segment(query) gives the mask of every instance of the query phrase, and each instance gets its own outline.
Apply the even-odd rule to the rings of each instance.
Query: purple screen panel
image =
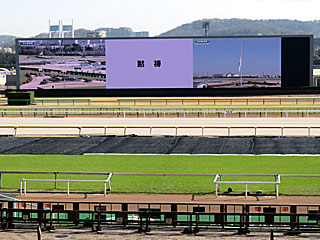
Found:
[[[106,84],[107,89],[143,88],[193,88],[193,39],[158,39],[146,40],[148,39],[126,40],[106,40],[106,73],[107,77]]]

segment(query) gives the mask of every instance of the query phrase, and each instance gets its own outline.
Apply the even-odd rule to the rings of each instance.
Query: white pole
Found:
[[[74,38],[74,22],[72,18],[72,38]]]
[[[104,197],[106,197],[106,190],[107,192],[106,185],[107,181],[105,181],[104,184]]]
[[[276,183],[276,198],[278,199],[279,196],[278,191],[278,183]]]
[[[67,196],[69,196],[69,181],[67,181]]]
[[[20,181],[20,195],[22,195],[22,178]]]
[[[63,26],[62,20],[60,20],[59,23],[60,27],[59,25],[59,37],[61,38],[65,37],[63,35],[63,28],[62,30]]]
[[[245,197],[247,200],[247,184],[245,184]]]
[[[24,178],[24,195],[26,195],[26,180]]]

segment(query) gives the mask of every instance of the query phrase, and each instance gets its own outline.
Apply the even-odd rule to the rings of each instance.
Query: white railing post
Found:
[[[247,200],[247,182],[245,185],[245,197]]]
[[[69,196],[69,181],[67,181],[67,196]]]
[[[109,173],[109,175],[107,179],[109,185],[109,189],[111,192],[111,178],[113,174],[111,173]]]
[[[220,181],[220,176],[221,175],[217,174],[216,175],[213,182],[216,183],[216,198],[218,198],[218,181]]]
[[[24,195],[26,195],[26,188],[27,186],[26,181],[27,180],[23,179],[24,183]]]
[[[22,179],[20,179],[20,197],[22,194]]]
[[[280,179],[280,175],[277,175],[276,184],[276,197],[278,200],[279,196],[279,185],[281,181]]]
[[[106,197],[106,195],[107,187],[106,189],[107,180],[105,180],[104,183],[104,197]]]

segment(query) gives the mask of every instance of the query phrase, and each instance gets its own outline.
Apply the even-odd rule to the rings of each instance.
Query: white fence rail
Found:
[[[214,177],[213,181],[216,185],[216,196],[218,197],[219,188],[221,183],[250,184],[276,184],[276,196],[279,197],[279,190],[277,185],[281,184],[280,178],[286,177],[295,178],[320,178],[320,174],[219,174],[213,173],[209,174],[197,173],[199,174],[185,173],[125,173],[117,172],[113,173],[93,172],[55,172],[33,171],[0,171],[0,184],[1,182],[1,175],[4,174],[55,174],[59,173],[61,174],[84,175],[82,174],[91,175],[106,175],[109,177],[105,180],[70,180],[38,179],[20,179],[20,195],[27,194],[27,188],[26,181],[51,182],[99,182],[104,183],[104,195],[106,196],[107,189],[105,184],[109,183],[109,190],[111,190],[111,178],[113,175],[124,176],[144,176],[167,177],[173,176],[178,177],[187,177],[185,176],[194,177]],[[255,182],[251,181],[222,181],[221,178],[222,176],[237,177],[273,177],[276,179],[273,181],[259,181]],[[247,194],[247,186],[245,191]],[[68,195],[70,192],[68,188]],[[69,189],[69,184],[67,186]]]
[[[245,186],[245,198],[247,198],[248,192],[247,184],[274,184],[275,186],[276,198],[280,197],[279,196],[279,186],[277,186],[281,183],[280,180],[280,175],[270,175],[250,174],[216,174],[216,176],[213,182],[216,184],[216,198],[218,198],[219,188],[219,187],[222,183],[231,184],[244,184]],[[221,178],[223,176],[236,176],[241,177],[245,176],[254,177],[258,177],[265,176],[265,177],[269,176],[269,177],[273,176],[275,177],[275,181],[274,182],[264,181],[222,181]]]
[[[69,135],[73,136],[92,135],[106,136],[109,135],[119,135],[123,136],[135,134],[135,135],[165,135],[180,136],[188,135],[188,131],[196,131],[190,135],[201,136],[266,136],[258,131],[267,130],[268,132],[267,136],[320,136],[320,131],[315,131],[320,129],[320,126],[0,126],[1,135],[24,136],[51,135],[60,136]],[[163,130],[172,130],[172,133],[163,133],[163,131],[155,131],[160,129]],[[33,130],[28,132],[21,133],[19,132],[26,129]],[[117,131],[107,132],[113,129],[117,129]],[[299,134],[294,131],[291,130],[300,130]],[[208,133],[209,130],[215,130],[220,132],[212,131]],[[5,129],[10,130],[4,133]],[[143,134],[141,132],[143,130],[148,130],[143,132]],[[55,129],[54,133],[51,132]],[[92,132],[89,131],[91,128]]]
[[[159,118],[174,117],[199,117],[197,118],[216,117],[221,118],[231,116],[244,117],[244,118],[253,116],[264,117],[286,117],[295,116],[303,117],[320,116],[320,107],[252,107],[216,107],[212,108],[204,107],[164,107],[160,108],[154,107],[148,108],[144,107],[144,108],[135,107],[124,108],[118,107],[120,108],[65,108],[33,109],[0,109],[0,116],[3,117],[17,116],[22,117],[58,117],[83,116],[90,116],[94,115],[104,117],[102,116],[127,117],[155,117]]]
[[[110,192],[111,190],[111,181],[112,173],[110,173],[107,180],[64,180],[58,179],[60,180],[54,179],[26,179],[22,178],[20,181],[20,195],[26,195],[27,193],[27,182],[66,182],[67,184],[67,194],[69,197],[70,193],[70,182],[88,182],[93,183],[91,182],[100,183],[104,183],[104,196],[108,195],[107,194],[107,190],[109,190]],[[107,188],[107,182],[109,187],[108,189]]]

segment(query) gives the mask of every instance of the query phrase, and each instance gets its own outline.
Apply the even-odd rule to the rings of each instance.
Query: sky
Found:
[[[193,72],[194,76],[204,76],[208,74],[210,76],[214,74],[226,74],[230,73],[239,74],[239,66],[241,51],[241,41],[242,43],[242,71],[244,75],[261,75],[265,74],[270,75],[281,75],[281,38],[222,38],[220,39],[209,39],[209,44],[194,44],[194,52],[193,56],[194,60],[194,70]]]
[[[48,22],[50,18],[52,24],[57,24],[60,19],[66,24],[70,24],[73,18],[75,29],[84,28],[93,30],[100,27],[130,27],[135,31],[149,31],[151,36],[157,35],[172,29],[183,24],[202,19],[217,18],[277,19],[310,20],[316,20],[320,19],[319,8],[320,10],[320,0],[0,0],[1,7],[0,22],[0,35],[13,35],[21,37],[30,37],[42,32],[48,32]]]

